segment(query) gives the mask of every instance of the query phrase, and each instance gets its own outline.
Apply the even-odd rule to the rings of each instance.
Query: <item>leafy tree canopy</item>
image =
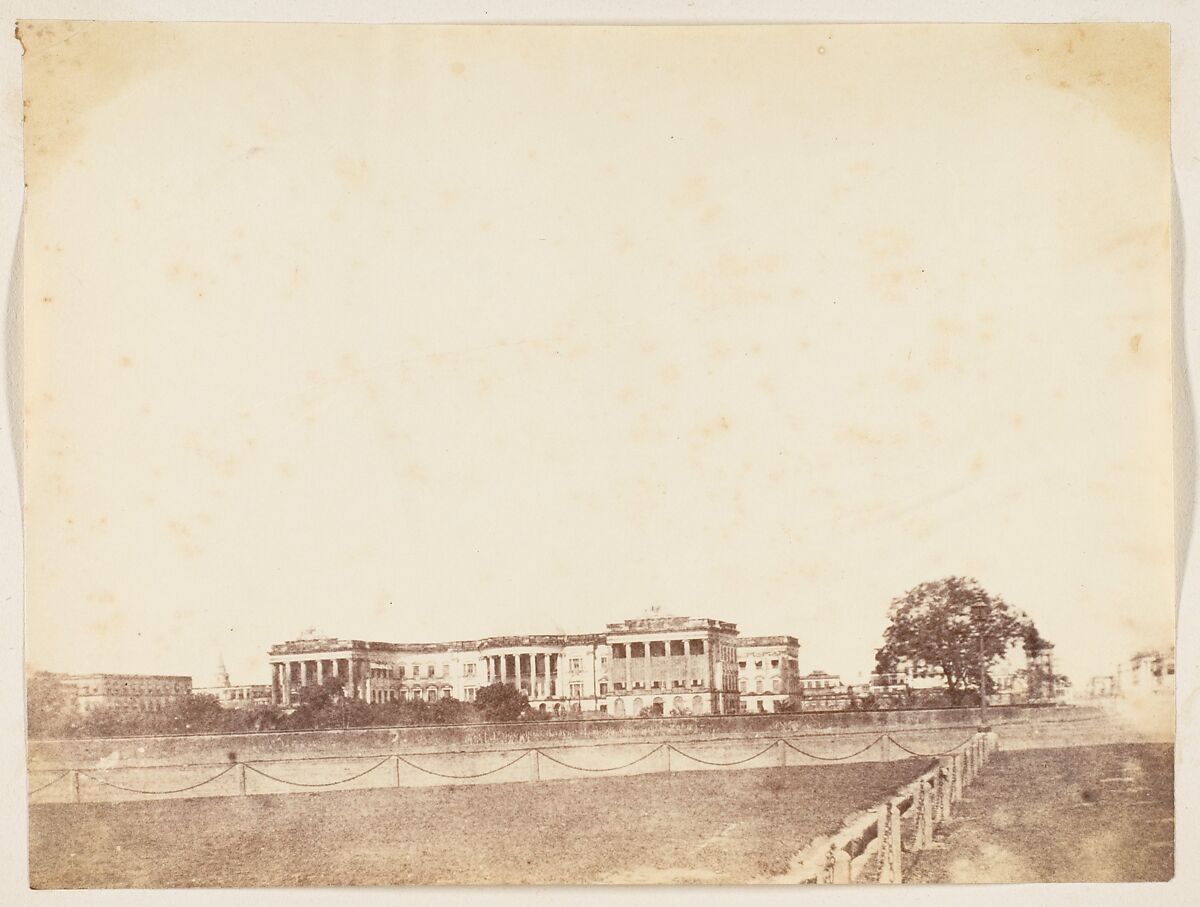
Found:
[[[892,601],[883,645],[876,653],[876,670],[880,673],[895,672],[901,663],[941,667],[951,695],[979,687],[980,633],[987,664],[1005,656],[1012,646],[1019,643],[1028,651],[1031,647],[1040,652],[1051,645],[1040,637],[1028,616],[1008,605],[1000,596],[989,593],[973,578],[953,576],[920,584]]]
[[[481,688],[477,691],[475,703],[485,716],[486,720],[502,722],[519,720],[529,708],[527,694],[508,683],[498,682]]]

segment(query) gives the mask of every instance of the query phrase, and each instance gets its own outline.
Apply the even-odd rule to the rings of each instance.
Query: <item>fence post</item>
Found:
[[[889,802],[885,802],[878,808],[877,829],[876,836],[878,843],[879,865],[880,867],[878,881],[882,883],[889,883],[893,882],[891,860],[891,846],[889,838],[890,828]]]
[[[78,770],[72,770],[72,798],[73,802],[77,803],[81,802],[80,779],[80,774]]]
[[[779,752],[779,757],[778,764],[780,768],[787,768],[787,746],[782,739],[778,739],[776,742]]]
[[[902,881],[900,839],[901,830],[899,810],[894,800],[890,800],[880,807],[877,830],[879,845],[880,864],[879,883],[888,884],[898,884]]]
[[[880,739],[881,745],[880,762],[887,762],[891,761],[892,754],[891,751],[891,740],[890,736],[885,734]]]
[[[934,842],[935,819],[934,816],[935,811],[934,794],[934,789],[932,783],[926,782],[927,797],[926,798],[926,820],[925,824],[926,828],[926,832],[924,846],[929,848]]]
[[[849,854],[835,842],[832,842],[825,856],[824,862],[816,877],[816,884],[849,884],[851,880],[851,860]]]
[[[914,851],[920,849],[920,842],[921,831],[920,827],[923,796],[923,791],[919,780],[907,786],[912,800],[909,810],[909,815],[914,825],[914,834],[911,844],[906,845],[902,839],[902,850]]]
[[[540,781],[540,769],[538,755],[538,750],[534,749],[529,751],[530,755],[531,770],[530,771],[530,780],[535,781]],[[669,762],[668,764],[668,772],[669,770]]]
[[[816,884],[830,884],[834,882],[835,868],[835,858],[837,847],[835,843],[830,843],[828,850],[826,851],[824,859],[816,874]]]
[[[922,809],[919,819],[918,828],[924,833],[919,836],[921,849],[927,848],[933,844],[934,816],[933,788],[929,781],[922,781],[921,785],[923,793],[922,802]]]
[[[892,856],[894,871],[894,882],[898,884],[902,882],[902,829],[900,809],[894,801],[889,804],[890,810]]]
[[[247,793],[247,788],[246,767],[244,763],[238,763],[238,790],[240,795],[245,796]]]
[[[831,881],[835,884],[849,884],[851,881],[851,859],[849,853],[844,849],[839,847],[835,850],[834,855],[833,876]]]
[[[960,753],[953,756],[953,770],[952,779],[953,787],[952,798],[955,802],[963,800],[963,770],[964,756]]]
[[[394,757],[394,777],[395,785],[397,788],[401,786],[400,781],[400,757],[398,753]]]
[[[952,814],[952,794],[951,771],[949,766],[943,765],[939,773],[940,805],[940,812],[939,821],[950,819]]]

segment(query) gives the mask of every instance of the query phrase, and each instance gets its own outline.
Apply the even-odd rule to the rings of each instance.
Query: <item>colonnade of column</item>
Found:
[[[633,689],[632,667],[634,658],[632,653],[635,646],[642,646],[642,652],[637,658],[642,661],[644,687],[650,689],[654,679],[669,680],[666,676],[656,678],[653,672],[653,659],[670,657],[675,658],[684,656],[687,660],[687,672],[690,679],[695,676],[693,658],[701,658],[704,668],[703,679],[707,687],[715,684],[715,674],[712,647],[707,639],[689,639],[683,640],[659,639],[657,640],[643,640],[623,641],[619,644],[624,646],[625,656],[620,660],[624,662],[624,688],[627,692]],[[684,650],[683,655],[670,656],[670,646],[672,642],[682,642]],[[658,656],[653,655],[653,647],[656,643],[663,647],[663,654]],[[693,652],[693,645],[698,644],[700,652]]]
[[[526,690],[532,700],[562,695],[558,689],[558,676],[560,655],[556,653],[504,653],[484,656],[488,683],[509,683]]]
[[[356,670],[356,663],[353,659],[341,658],[321,658],[317,659],[301,659],[272,663],[272,686],[273,696],[279,704],[286,706],[291,704],[293,687],[300,686],[320,685],[325,681],[327,665],[329,672],[328,676],[339,677],[345,676],[345,683],[353,690],[355,683],[363,678],[361,669]]]

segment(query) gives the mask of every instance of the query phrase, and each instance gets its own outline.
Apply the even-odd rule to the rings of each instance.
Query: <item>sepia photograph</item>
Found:
[[[756,886],[1168,882],[1176,876],[1176,621],[1191,514],[1180,498],[1178,292],[1181,232],[1172,169],[1172,26],[1164,22],[957,23],[459,24],[109,21],[33,18],[16,21],[23,190],[9,383],[23,550],[23,773],[29,889],[269,889],[404,886]]]

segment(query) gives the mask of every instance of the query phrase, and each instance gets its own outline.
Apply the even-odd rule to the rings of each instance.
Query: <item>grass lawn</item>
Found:
[[[967,792],[953,819],[938,829],[937,839],[945,843],[944,849],[918,853],[911,872],[906,861],[904,882],[922,883],[1081,881],[1167,881],[1173,876],[1174,848],[1173,750],[1170,744],[1121,744],[997,753]]]
[[[345,885],[637,882],[748,882],[784,872],[790,857],[817,835],[834,831],[848,814],[867,807],[924,770],[929,760],[645,775],[593,779],[449,787],[384,789],[104,804],[47,804],[30,806],[30,877],[34,888],[125,887],[227,887]]]

